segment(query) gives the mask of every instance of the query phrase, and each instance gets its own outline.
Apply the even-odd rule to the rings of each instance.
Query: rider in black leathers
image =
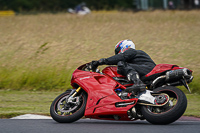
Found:
[[[124,41],[120,41],[115,47],[115,55],[108,58],[103,58],[97,61],[92,61],[91,65],[92,65],[93,68],[97,68],[99,64],[100,65],[117,65],[117,72],[122,75],[126,76],[128,80],[134,83],[134,85],[125,89],[126,92],[132,92],[132,91],[136,93],[136,92],[143,91],[146,89],[146,85],[141,81],[139,77],[141,77],[145,75],[151,71],[156,65],[153,60],[152,60],[148,54],[141,50],[135,50],[135,46],[133,42],[130,40],[122,40]]]

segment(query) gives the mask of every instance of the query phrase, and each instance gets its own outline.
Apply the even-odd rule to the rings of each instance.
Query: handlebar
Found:
[[[87,63],[83,69],[85,71],[90,71],[100,73],[100,69],[99,71],[98,66],[97,68],[95,67],[92,68],[92,66],[91,62],[89,63]]]

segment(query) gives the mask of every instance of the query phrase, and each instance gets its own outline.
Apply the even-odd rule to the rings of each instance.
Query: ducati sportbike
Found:
[[[117,66],[108,66],[104,68],[101,72],[97,69],[92,71],[90,62],[79,67],[73,72],[71,80],[71,85],[74,89],[70,89],[63,93],[58,96],[52,103],[50,109],[50,114],[54,120],[60,123],[70,123],[78,120],[84,116],[87,118],[101,119],[108,120],[131,121],[140,119],[143,120],[145,119],[149,122],[153,124],[167,124],[171,123],[175,121],[181,117],[185,111],[187,106],[187,100],[185,94],[179,89],[175,87],[178,86],[183,85],[190,91],[188,84],[193,80],[192,72],[190,69],[181,67],[171,64],[160,64],[156,65],[152,71],[140,79],[147,85],[146,90],[141,92],[135,93],[134,92],[128,93],[124,91],[128,86],[134,85],[130,82],[123,76],[117,73]]]

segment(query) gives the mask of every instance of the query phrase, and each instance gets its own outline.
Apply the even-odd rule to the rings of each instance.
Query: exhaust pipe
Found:
[[[156,78],[152,83],[150,87],[150,89],[154,89],[158,84],[162,82],[163,84],[166,83],[168,85],[176,86],[183,85],[183,82],[181,80],[183,79],[187,82],[185,83],[190,83],[193,79],[192,72],[186,68],[183,69],[173,70],[166,72],[166,75],[161,76]]]
[[[185,78],[186,79],[192,79],[191,76],[192,78],[192,74],[191,71],[186,68],[183,69],[173,70],[166,72],[166,82],[175,82],[180,80],[181,79]]]

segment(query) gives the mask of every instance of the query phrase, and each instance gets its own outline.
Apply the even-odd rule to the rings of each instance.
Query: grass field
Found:
[[[199,116],[199,96],[193,93],[200,93],[199,87],[200,73],[200,35],[200,11],[163,11],[141,12],[96,12],[86,16],[78,16],[64,13],[54,14],[23,15],[4,17],[0,17],[0,98],[1,96],[0,111],[2,115],[8,117],[13,115],[27,113],[40,113],[48,114],[49,105],[53,99],[55,95],[64,90],[70,88],[70,80],[73,70],[81,64],[105,57],[108,57],[114,54],[114,47],[117,42],[124,39],[131,39],[136,45],[136,49],[141,49],[147,52],[157,64],[164,63],[176,64],[180,66],[187,67],[193,70],[194,79],[190,86],[193,94],[187,96],[192,100],[186,115],[192,115]],[[12,91],[6,95],[6,91]],[[12,90],[21,90],[16,92]]]
[[[157,64],[162,63],[166,63],[177,64],[181,66],[187,67],[193,70],[195,77],[194,81],[191,85],[193,92],[197,92],[199,84],[200,64],[199,35],[200,31],[200,11],[154,11],[152,12],[139,12],[135,13],[131,12],[98,12],[85,16],[78,16],[64,13],[56,14],[22,15],[7,17],[0,17],[0,88],[5,89],[13,89],[17,90],[21,89],[36,90],[51,90],[58,89],[62,90],[70,87],[69,82],[70,82],[71,74],[75,68],[81,64],[104,57],[108,57],[114,54],[114,47],[117,42],[123,39],[130,39],[134,41],[137,49],[141,49],[147,52]]]

